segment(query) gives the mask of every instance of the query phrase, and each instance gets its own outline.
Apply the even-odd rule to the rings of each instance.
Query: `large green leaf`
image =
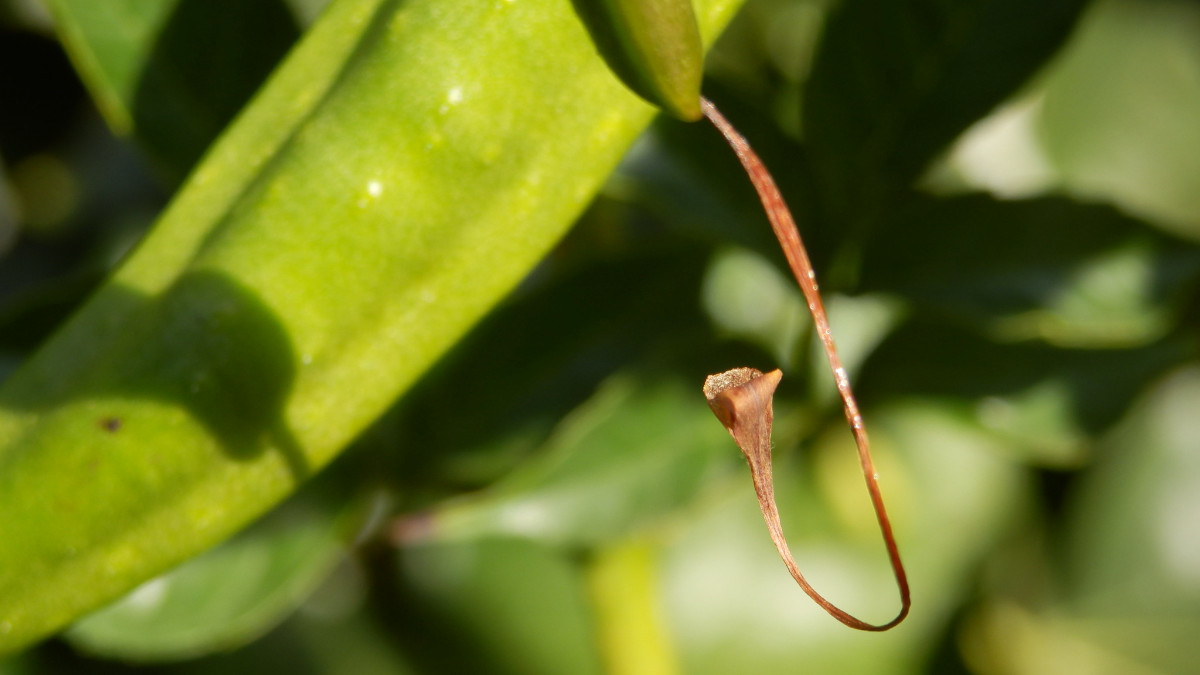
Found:
[[[569,4],[549,0],[476,4],[449,11],[437,1],[342,0],[330,7],[249,108],[208,154],[149,236],[106,286],[0,390],[0,651],[18,649],[231,534],[324,465],[520,279],[567,228],[655,111],[622,87],[601,61]],[[739,3],[712,0],[698,14],[709,39]]]

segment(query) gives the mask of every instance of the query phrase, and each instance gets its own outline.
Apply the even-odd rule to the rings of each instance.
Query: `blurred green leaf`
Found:
[[[658,595],[659,571],[657,548],[651,539],[639,537],[623,542],[614,542],[597,550],[588,562],[587,578],[597,641],[606,670],[611,673],[674,673],[679,671],[674,646],[667,631]]]
[[[968,626],[963,645],[972,671],[984,675],[1003,675],[1007,673],[1052,672],[1085,672],[1091,675],[1159,675],[1191,672],[1196,662],[1194,636],[1200,625],[1194,617],[1174,616],[1167,618],[1125,615],[1102,619],[1083,619],[1065,615],[1060,611],[1036,613],[1009,601],[988,606]]]
[[[1163,0],[1148,1],[1104,0],[1093,3],[1076,37],[1046,77],[1038,117],[1041,144],[1069,190],[1086,198],[1106,200],[1147,218],[1149,222],[1196,241],[1200,235],[1200,127],[1194,123],[1200,115],[1200,9],[1195,2]]]
[[[65,44],[104,116],[116,133],[136,135],[175,180],[182,178],[278,63],[299,34],[294,18],[282,0],[115,0],[96,3],[90,0],[49,0]]]
[[[1084,205],[1060,197],[1004,202],[980,194],[953,198],[913,198],[863,246],[861,290],[900,293],[922,311],[951,318],[1004,341],[1040,339],[1062,347],[1119,347],[1143,345],[1163,337],[1200,276],[1200,248],[1160,234],[1145,225],[1104,206]]]
[[[788,269],[752,185],[724,140],[708,124],[688,124],[661,116],[632,148],[606,189],[608,196],[640,205],[682,234],[701,241],[742,246],[778,263],[780,270]],[[812,232],[812,224],[804,216],[810,200],[806,196],[811,183],[803,160],[796,161],[803,148],[787,137],[758,111],[740,101],[734,92],[714,86],[708,95],[755,147],[788,200],[789,206],[797,213],[805,242],[815,260],[823,260],[828,243],[824,232]]]
[[[821,184],[826,216],[843,222],[884,216],[896,191],[907,188],[936,155],[972,123],[1015,92],[1065,41],[1087,0],[973,0],[958,2],[911,0],[882,4],[868,0],[847,0],[839,4],[828,19],[804,97],[803,133]]]
[[[28,675],[37,672],[29,659],[18,656],[0,659],[0,675]]]
[[[365,612],[359,612],[350,616],[339,616],[313,619],[303,622],[296,630],[295,641],[311,648],[304,661],[309,664],[317,663],[316,671],[333,675],[352,673],[359,675],[402,675],[418,672],[399,651],[395,637],[370,614]]]
[[[419,544],[401,550],[400,563],[408,590],[406,606],[397,609],[407,614],[408,629],[404,637],[415,659],[424,664],[420,672],[488,672],[522,674],[600,673],[600,668],[590,624],[582,573],[569,557],[542,544],[524,539],[487,538],[469,542]]]
[[[470,488],[496,479],[543,444],[560,418],[585,401],[604,379],[630,361],[642,361],[684,343],[699,351],[706,346],[697,336],[707,336],[707,325],[694,297],[709,253],[706,249],[642,237],[630,240],[597,221],[580,224],[557,254],[524,288],[499,307],[421,381],[402,403],[393,444],[405,449],[402,474],[419,482],[430,477],[421,467],[433,465],[439,476]],[[530,335],[537,335],[541,348],[528,351]],[[496,354],[523,354],[522,358],[497,358]],[[610,238],[618,241],[606,251],[604,241]]]
[[[1027,478],[1019,467],[1004,457],[1003,443],[962,417],[952,406],[908,401],[867,411],[881,483],[909,574],[916,611],[901,628],[881,635],[850,631],[831,619],[798,589],[771,544],[756,503],[748,474],[729,478],[724,489],[666,535],[660,559],[661,594],[676,647],[687,673],[796,673],[798,666],[808,673],[924,673],[930,644],[947,626],[960,602],[972,591],[974,567],[1010,529],[1021,522],[1028,501]],[[841,607],[863,618],[887,619],[899,603],[849,434],[839,421],[808,450],[813,461],[792,456],[782,443],[776,453],[775,482],[783,527],[799,566],[817,589]],[[789,410],[777,401],[777,415]]]
[[[1076,497],[1070,505],[1069,568],[1066,576],[1072,609],[1085,615],[1110,616],[1156,614],[1166,617],[1189,616],[1200,621],[1200,548],[1196,536],[1196,524],[1200,518],[1200,456],[1196,452],[1200,431],[1200,371],[1193,364],[1160,380],[1140,401],[1098,454],[1096,464],[1082,477]],[[1191,653],[1200,658],[1200,648]]]
[[[1042,561],[1044,577],[1052,583],[1052,593],[1031,597],[1029,576],[1009,567],[1004,569],[1006,594],[984,606],[970,626],[964,642],[969,658],[980,672],[1052,672],[1067,668],[1099,673],[1187,673],[1200,657],[1200,649],[1191,637],[1200,626],[1200,558],[1195,525],[1200,514],[1200,457],[1194,452],[1200,428],[1195,411],[1200,403],[1200,371],[1194,362],[1156,381],[1108,437],[1067,498],[1062,540],[1051,542],[1048,552],[1064,552],[1061,558]]]
[[[1111,427],[1150,380],[1195,355],[1195,346],[1188,337],[1172,337],[1135,349],[1061,349],[1034,340],[1014,343],[995,342],[951,324],[912,319],[887,338],[865,363],[858,385],[860,399],[879,402],[900,395],[956,399],[981,406],[976,411],[1000,431],[1019,432],[1024,416],[1018,412],[1029,405],[1034,409],[1059,406],[1061,412],[1042,419],[1052,426],[1040,428],[1043,433],[1055,428],[1075,430],[1069,435],[1078,438]],[[1061,435],[1045,433],[1044,440]]]
[[[757,344],[774,357],[775,361],[783,367],[791,366],[795,344],[803,329],[810,321],[802,298],[793,281],[764,260],[748,252],[734,249],[718,252],[705,279],[703,294],[705,307],[719,330]]]
[[[642,376],[624,375],[609,380],[594,397],[566,418],[537,459],[532,459],[484,493],[452,501],[428,513],[411,517],[412,536],[437,540],[471,539],[489,535],[522,536],[559,544],[596,544],[624,535],[655,520],[693,499],[715,470],[727,465],[733,456],[728,439],[705,406],[698,406],[699,389],[666,374],[648,373]]]
[[[285,618],[323,581],[346,551],[330,513],[294,507],[283,509],[223,545],[189,561],[171,571],[145,583],[120,600],[80,620],[65,635],[78,648],[112,658],[137,661],[178,660],[230,648],[253,640]]]

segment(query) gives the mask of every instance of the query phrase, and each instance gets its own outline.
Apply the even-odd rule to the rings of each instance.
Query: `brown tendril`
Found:
[[[884,624],[869,624],[845,612],[821,596],[806,580],[793,559],[784,537],[774,496],[771,461],[772,396],[782,376],[778,369],[765,374],[751,368],[738,368],[707,378],[703,391],[713,411],[735,440],[749,463],[757,497],[772,539],[787,568],[803,591],[829,614],[849,627],[866,631],[885,631],[899,624],[909,613],[911,602],[909,585],[878,484],[878,476],[871,458],[867,434],[845,369],[838,355],[827,316],[820,296],[814,271],[794,221],[772,177],[747,142],[707,99],[701,98],[702,112],[726,139],[746,171],[758,194],[772,228],[804,296],[829,363],[855,441],[862,470],[899,590],[901,609],[895,618]]]

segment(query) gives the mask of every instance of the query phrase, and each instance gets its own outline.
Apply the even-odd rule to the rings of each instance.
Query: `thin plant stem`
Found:
[[[745,139],[721,114],[709,100],[701,98],[702,112],[724,137],[739,159],[755,188],[778,241],[803,294],[825,353],[855,441],[863,474],[896,580],[901,600],[901,608],[897,616],[889,622],[877,625],[864,622],[836,607],[812,588],[796,566],[779,527],[770,476],[769,435],[767,442],[766,476],[760,475],[763,464],[750,461],[757,494],[773,540],[790,572],[805,593],[835,618],[850,627],[867,631],[885,631],[899,624],[909,613],[911,602],[909,585],[878,483],[878,475],[871,457],[868,436],[845,369],[838,355],[827,315],[820,296],[815,273],[792,216],[771,175]],[[766,414],[768,435],[770,423],[770,405],[768,396]],[[779,377],[774,377],[770,387],[772,394]],[[743,447],[749,459],[752,455]]]

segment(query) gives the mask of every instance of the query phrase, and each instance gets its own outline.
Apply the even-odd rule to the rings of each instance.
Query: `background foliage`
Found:
[[[712,129],[662,118],[644,135],[567,238],[516,291],[325,472],[261,523],[78,623],[61,637],[0,663],[0,673],[123,672],[151,660],[163,671],[430,672],[976,672],[1187,673],[1200,661],[1194,638],[1200,627],[1200,371],[1196,350],[1200,207],[1200,8],[1182,0],[902,2],[759,0],[748,3],[709,57],[705,90],[750,138],[781,182],[819,269],[836,333],[858,386],[914,592],[914,615],[891,634],[860,635],[829,619],[796,590],[764,533],[742,461],[698,393],[704,374],[740,365],[784,367],[776,435],[777,487],[784,524],[799,562],[821,590],[864,618],[888,618],[897,602],[831,384],[811,341],[806,316],[744,178]],[[123,123],[118,101],[89,101],[47,18],[26,2],[2,3],[4,63],[32,64],[0,72],[0,373],[10,372],[78,305],[140,236],[194,160],[319,11],[320,2],[260,3],[277,9],[247,16],[222,7],[177,25],[239,65],[232,80],[187,78],[188,98],[148,78]],[[103,16],[79,25],[104,31]]]

